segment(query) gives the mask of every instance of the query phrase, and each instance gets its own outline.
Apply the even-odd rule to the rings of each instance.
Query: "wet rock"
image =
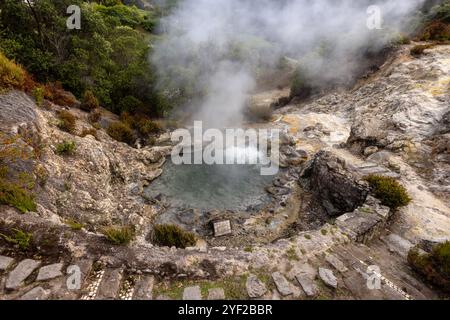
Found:
[[[317,287],[313,280],[309,275],[300,273],[302,274],[297,274],[295,277],[305,293],[308,297],[313,297],[317,296],[319,292]]]
[[[6,270],[13,262],[14,260],[15,259],[4,256],[0,256],[0,271]]]
[[[40,265],[40,261],[30,259],[26,259],[22,261],[10,272],[6,281],[5,287],[8,289],[15,289],[21,286],[24,280],[30,276],[33,271]]]
[[[208,300],[225,300],[225,294],[224,289],[220,288],[213,288],[208,290]]]
[[[202,298],[200,288],[199,286],[194,286],[190,287],[186,287],[183,292],[183,300],[202,300]]]
[[[36,281],[44,281],[52,279],[59,277],[63,275],[61,271],[63,264],[61,263],[56,263],[58,264],[54,264],[46,266],[40,268]]]
[[[247,292],[250,298],[259,298],[263,296],[267,291],[265,284],[254,275],[250,274],[252,275],[249,275],[246,282],[246,286]]]
[[[306,168],[302,171],[301,177],[308,180],[308,184],[311,190],[320,201],[329,216],[336,216],[343,213],[353,211],[364,203],[368,194],[369,189],[367,184],[356,179],[345,167],[345,162],[330,152],[326,151],[320,151],[308,164]]]
[[[50,292],[51,291],[45,290],[41,287],[36,287],[32,289],[19,298],[19,300],[45,300],[50,296]]]
[[[272,272],[272,278],[275,283],[276,286],[281,295],[286,296],[291,295],[293,292],[290,286],[290,284],[287,280],[282,274],[278,272],[274,272],[273,274]]]
[[[332,270],[324,268],[319,268],[319,276],[326,285],[328,286],[336,289],[338,284],[337,281],[337,279],[334,274]]]

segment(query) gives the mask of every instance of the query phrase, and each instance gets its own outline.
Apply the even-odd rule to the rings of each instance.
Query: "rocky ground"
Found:
[[[22,214],[10,207],[1,206],[0,232],[16,227],[33,233],[33,249],[23,252],[5,241],[0,241],[0,298],[5,299],[349,299],[436,299],[443,295],[423,282],[407,265],[406,256],[411,246],[427,241],[441,241],[450,238],[449,177],[450,46],[435,46],[420,57],[409,56],[409,47],[405,46],[397,52],[374,74],[360,81],[353,90],[339,90],[306,102],[290,104],[276,111],[271,123],[263,125],[285,130],[281,163],[286,170],[273,184],[274,204],[255,215],[232,223],[232,236],[206,237],[194,247],[180,249],[154,246],[147,238],[154,219],[162,210],[160,203],[142,197],[143,188],[160,175],[166,156],[170,151],[166,135],[162,136],[155,147],[134,148],[112,140],[101,128],[95,136],[81,137],[83,129],[92,129],[85,112],[75,109],[70,110],[78,117],[75,135],[64,132],[57,127],[57,113],[62,107],[54,105],[39,108],[24,93],[13,91],[0,96],[0,129],[5,136],[18,136],[17,143],[39,151],[38,157],[15,164],[25,171],[32,169],[35,176],[46,176],[45,183],[36,184],[37,212]],[[407,188],[413,199],[410,205],[394,213],[369,195],[367,185],[360,179],[371,172],[398,178]],[[129,246],[112,246],[100,232],[104,226],[132,224],[137,228],[137,239]],[[74,155],[60,156],[55,151],[57,144],[65,140],[76,141],[77,148]],[[262,99],[271,105],[284,96],[285,90],[262,93]],[[85,225],[81,230],[75,230],[67,223],[74,220]],[[115,117],[104,110],[103,123]]]

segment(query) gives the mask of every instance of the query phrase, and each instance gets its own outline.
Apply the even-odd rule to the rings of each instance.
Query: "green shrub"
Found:
[[[155,225],[153,232],[153,242],[160,246],[164,246],[181,248],[185,248],[196,244],[196,238],[194,234],[186,231],[175,225]]]
[[[41,86],[36,86],[32,91],[34,99],[35,99],[36,105],[40,107],[43,104],[44,100],[44,88],[40,87]]]
[[[302,99],[307,98],[311,95],[313,90],[311,84],[310,86],[309,74],[306,70],[306,69],[299,67],[295,72],[293,78],[291,82],[291,91],[290,95],[293,99],[293,97],[297,97]]]
[[[88,112],[99,108],[99,104],[98,100],[95,96],[92,91],[88,90],[86,90],[84,94],[83,100],[80,106],[81,109]]]
[[[94,109],[89,113],[88,120],[92,123],[98,123],[96,122],[100,121],[101,117],[102,114],[100,109]]]
[[[104,234],[108,240],[112,243],[116,245],[125,245],[131,242],[133,239],[135,235],[135,231],[133,227],[129,226],[121,226],[119,227],[114,226],[106,228],[105,227]]]
[[[63,142],[57,145],[56,148],[56,153],[59,155],[73,155],[76,149],[76,143],[73,141],[63,141]]]
[[[121,100],[117,106],[117,110],[115,110],[119,113],[128,112],[135,112],[142,106],[142,102],[138,99],[132,96],[127,96]]]
[[[425,45],[417,45],[413,47],[410,51],[410,54],[414,56],[419,56],[423,54],[425,50],[429,49],[433,47],[433,45],[429,44]]]
[[[144,136],[147,136],[151,134],[155,134],[161,132],[162,130],[162,126],[158,123],[154,121],[147,119],[140,119],[136,124],[136,128],[139,133]]]
[[[71,229],[76,231],[79,230],[80,230],[84,227],[83,224],[73,219],[69,219],[64,222],[71,228]]]
[[[420,38],[423,41],[445,41],[450,40],[450,25],[439,21],[434,21],[427,26],[426,26]]]
[[[118,122],[115,122],[111,123],[107,129],[107,133],[114,139],[118,141],[130,144],[134,143],[135,139],[135,138],[134,134],[132,130],[129,126],[122,122],[116,121]]]
[[[270,121],[272,117],[272,108],[268,105],[250,105],[248,109],[248,114],[253,120],[258,121]]]
[[[12,61],[7,58],[0,52],[0,91],[9,89],[13,88],[22,89],[24,85],[26,75],[24,70],[20,66],[16,64]]]
[[[382,204],[389,207],[394,210],[400,207],[408,205],[412,199],[410,197],[406,189],[393,178],[375,175],[371,175],[365,178],[369,183],[376,198],[381,199]]]
[[[85,136],[89,135],[93,136],[96,140],[99,140],[97,134],[97,129],[93,128],[89,128],[91,129],[84,128],[81,133],[80,136],[83,137],[87,137]]]
[[[8,236],[1,233],[0,234],[6,241],[10,243],[18,246],[20,250],[24,251],[28,250],[31,244],[33,235],[30,233],[15,228],[11,230],[15,233],[11,236]]]
[[[74,134],[74,133],[76,129],[76,117],[71,113],[69,111],[63,110],[58,113],[59,120],[58,127],[62,130],[72,134]]]
[[[448,241],[443,243],[436,245],[430,253],[421,254],[417,248],[412,248],[408,254],[408,262],[413,269],[424,277],[428,281],[446,291],[446,292],[450,292],[450,241]]]
[[[24,213],[31,211],[36,211],[37,207],[35,202],[34,195],[22,187],[14,183],[7,181],[3,179],[0,179],[0,204],[8,205],[14,207]]]

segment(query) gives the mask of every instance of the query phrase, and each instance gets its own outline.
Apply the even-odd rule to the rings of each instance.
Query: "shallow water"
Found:
[[[244,210],[251,206],[255,206],[266,202],[270,199],[265,191],[265,187],[269,185],[274,177],[270,176],[261,176],[259,166],[255,165],[175,165],[169,160],[164,168],[164,173],[148,187],[145,192],[150,197],[155,197],[162,193],[173,207],[185,207],[208,210],[215,209]]]

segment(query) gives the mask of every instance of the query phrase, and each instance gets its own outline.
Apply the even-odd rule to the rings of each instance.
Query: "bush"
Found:
[[[450,292],[450,241],[448,241],[443,243],[436,245],[430,253],[421,254],[417,248],[412,248],[408,254],[408,262],[413,269],[424,277],[428,281],[446,291],[446,292]]]
[[[71,113],[69,111],[63,110],[58,113],[58,115],[60,122],[58,123],[58,127],[62,130],[72,134],[74,134],[76,127],[76,117]]]
[[[420,37],[420,40],[425,41],[445,41],[450,40],[450,25],[442,22],[440,21],[435,21],[426,26],[423,32]]]
[[[44,86],[44,94],[45,98],[51,101],[57,105],[63,106],[74,107],[77,102],[76,98],[69,92],[64,90],[60,82],[56,82],[54,83],[50,83]]]
[[[25,232],[19,229],[13,229],[11,230],[15,233],[11,236],[8,236],[1,233],[0,234],[6,241],[13,244],[18,246],[20,250],[24,251],[28,250],[31,244],[32,240],[32,233]]]
[[[91,111],[88,117],[88,120],[92,123],[98,123],[96,122],[100,121],[101,117],[102,114],[100,109],[95,109]]]
[[[14,207],[24,213],[32,211],[32,212],[36,211],[37,207],[35,202],[34,195],[27,190],[16,184],[5,180],[0,178],[0,204],[7,205]]]
[[[291,84],[291,92],[290,94],[291,98],[296,97],[303,99],[307,98],[312,94],[313,90],[312,86],[309,84],[310,80],[309,79],[308,72],[303,68],[299,68],[295,71]]]
[[[86,91],[85,91],[82,103],[81,102],[80,108],[85,111],[89,112],[98,108],[99,108],[99,104],[98,100],[92,92],[93,91],[88,90]]]
[[[71,229],[76,231],[80,230],[84,227],[83,224],[73,219],[69,219],[65,221],[65,222]]]
[[[74,141],[64,141],[56,146],[56,153],[59,155],[73,155],[76,149],[76,145]]]
[[[12,61],[7,58],[0,52],[0,91],[5,90],[11,89],[13,88],[22,89],[24,85],[26,73],[20,66],[16,64]]]
[[[196,243],[196,238],[194,234],[189,232],[185,231],[179,227],[174,225],[155,225],[153,232],[153,242],[160,246],[165,246],[172,247],[174,246],[178,248],[185,248],[189,246],[194,246]]]
[[[132,96],[127,96],[121,100],[118,105],[116,109],[117,113],[130,112],[136,112],[141,106],[142,108],[142,102],[138,99]]]
[[[38,107],[42,106],[42,105],[44,101],[44,88],[40,87],[41,86],[36,86],[32,91],[33,96],[35,100],[36,104]]]
[[[97,140],[98,140],[97,131],[98,130],[94,128],[88,129],[84,128],[82,131],[82,132],[80,136],[84,138],[85,137],[88,135],[94,136],[93,137]]]
[[[109,227],[104,230],[104,234],[108,240],[112,243],[116,245],[125,245],[131,242],[135,236],[135,232],[133,227],[129,226],[122,226],[120,227]]]
[[[262,120],[263,121],[270,121],[272,117],[272,108],[268,105],[251,105],[248,109],[248,113],[251,118],[258,121]]]
[[[137,130],[141,135],[146,136],[151,135],[149,134],[154,134],[158,133],[162,131],[162,126],[158,123],[154,121],[147,119],[141,119],[135,124]]]
[[[380,199],[383,205],[387,206],[394,210],[400,207],[408,205],[412,199],[410,197],[406,189],[393,178],[375,175],[372,175],[365,178],[369,183],[376,198]]]
[[[429,44],[425,45],[417,45],[413,47],[410,51],[410,54],[413,56],[421,56],[424,52],[424,51],[433,47],[433,45]]]
[[[107,133],[114,139],[118,141],[126,143],[131,145],[135,141],[135,137],[133,132],[131,128],[127,125],[121,122],[118,121],[116,122],[111,123],[107,129]]]

